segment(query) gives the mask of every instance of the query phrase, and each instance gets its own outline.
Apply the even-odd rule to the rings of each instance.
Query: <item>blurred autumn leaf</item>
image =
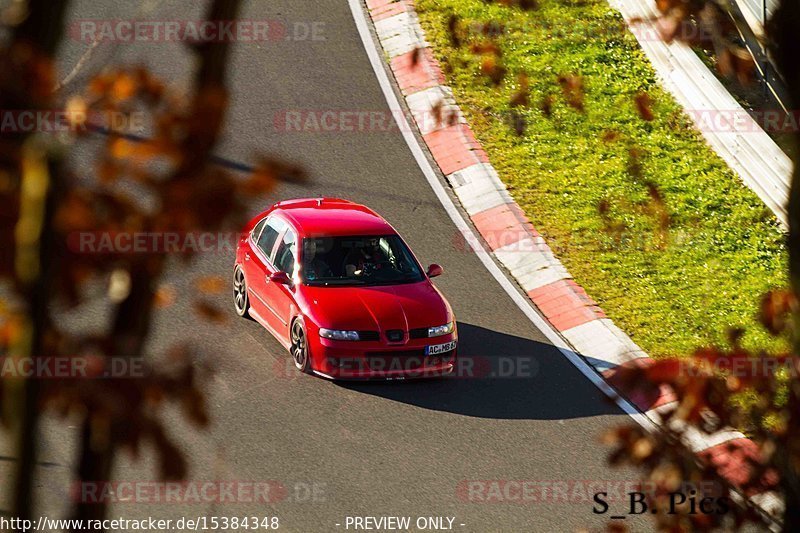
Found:
[[[177,298],[177,291],[172,285],[162,284],[157,290],[154,296],[154,306],[157,308],[167,308],[174,304]]]
[[[567,104],[580,112],[584,112],[584,87],[582,77],[574,74],[563,74],[558,76],[557,80],[562,89],[562,93]]]
[[[225,323],[227,320],[227,315],[224,313],[216,306],[207,300],[198,300],[194,302],[194,308],[198,315],[208,321],[219,324]]]
[[[302,167],[275,158],[261,157],[248,176],[235,175],[216,164],[213,150],[220,135],[229,98],[225,82],[229,42],[192,47],[199,64],[189,93],[174,90],[143,66],[111,66],[90,79],[81,93],[66,96],[65,109],[73,121],[74,138],[65,145],[39,143],[25,135],[0,137],[0,238],[4,244],[0,260],[0,275],[16,284],[15,307],[0,306],[0,347],[27,357],[72,353],[90,363],[91,376],[102,376],[112,358],[132,361],[143,359],[154,309],[171,307],[178,297],[176,288],[160,280],[174,254],[164,247],[110,247],[105,253],[88,253],[78,245],[82,236],[153,235],[189,235],[199,232],[239,231],[251,194],[268,195],[282,182],[302,183],[307,177]],[[21,395],[1,383],[4,416],[14,407],[25,406],[15,417],[19,456],[13,514],[21,518],[31,518],[31,495],[39,412],[43,409],[83,420],[78,442],[78,465],[73,477],[80,481],[111,480],[113,458],[120,449],[138,454],[145,441],[154,445],[160,479],[180,479],[187,475],[189,465],[158,415],[168,403],[179,406],[188,422],[201,428],[210,424],[204,385],[209,370],[196,363],[199,347],[182,342],[166,352],[170,366],[146,367],[141,375],[119,378],[26,380]],[[1,51],[0,102],[2,109],[56,109],[54,55],[59,41],[66,3],[30,0],[22,11],[4,10],[5,20],[17,24]],[[110,306],[110,326],[102,332],[66,331],[51,315],[55,303],[77,305],[99,294],[90,288],[100,279],[108,282],[102,296]],[[96,132],[106,136],[100,156],[87,164],[95,169],[94,175],[74,176],[63,163],[63,154]],[[114,114],[129,124],[134,116],[146,116],[147,138],[92,120]],[[235,20],[239,8],[238,0],[212,0],[207,7],[207,20]],[[212,324],[224,323],[226,315],[204,296],[191,303],[200,318]],[[219,295],[227,284],[219,275],[198,278],[194,284],[201,295]],[[103,519],[107,506],[77,503],[75,518]],[[190,261],[195,251],[191,249],[177,255],[183,262]]]
[[[730,348],[711,347],[698,349],[689,359],[658,360],[646,365],[626,364],[613,369],[608,379],[627,396],[657,399],[664,393],[676,396],[677,401],[658,410],[665,423],[660,431],[648,434],[640,426],[627,425],[608,432],[602,439],[614,449],[609,457],[611,463],[637,466],[652,490],[648,493],[649,507],[664,508],[667,495],[681,484],[699,487],[710,480],[718,490],[714,497],[775,492],[782,496],[784,511],[781,526],[784,531],[800,531],[800,381],[797,360],[800,350],[800,308],[797,295],[800,290],[800,161],[795,158],[788,210],[791,290],[774,290],[762,298],[760,321],[772,335],[792,338],[794,352],[775,357],[746,351],[739,345],[744,331],[733,327],[728,333]],[[709,0],[655,0],[659,16],[651,20],[633,19],[630,24],[653,23],[665,41],[677,40],[713,49],[718,72],[745,85],[754,81],[755,63],[749,51],[741,46],[734,13],[727,4]],[[636,145],[629,145],[627,171],[633,182],[645,188],[646,200],[637,204],[626,198],[602,198],[596,208],[605,232],[619,243],[627,229],[623,213],[640,212],[653,220],[656,247],[667,246],[670,221],[667,197],[655,180],[646,175],[643,160],[645,153]],[[800,105],[800,70],[796,61],[800,54],[800,2],[782,0],[767,25],[767,44],[788,86],[793,106]],[[707,531],[740,527],[748,523],[774,528],[774,523],[746,500],[739,500],[727,514],[694,513],[687,505],[679,506],[676,513],[655,513],[656,528],[663,531]],[[708,434],[726,427],[746,428],[754,447],[743,451],[730,444],[728,451],[745,465],[745,480],[732,481],[722,476],[711,460],[699,458],[685,442],[692,428]],[[477,33],[487,40],[472,44],[471,51],[481,59],[481,72],[498,85],[505,76],[498,39],[504,32],[479,28]],[[585,114],[585,89],[579,72],[561,74],[557,79],[566,105]],[[649,122],[655,120],[654,103],[648,93],[637,93],[632,99],[639,118]],[[733,371],[736,363],[748,368],[775,368],[776,363],[789,371],[744,373]],[[487,0],[504,6],[535,10],[537,3],[508,0]],[[552,118],[555,99],[548,95],[538,103],[544,118]],[[606,129],[600,136],[607,144],[625,139],[622,133]],[[520,93],[514,92],[509,103],[512,109],[528,105]],[[514,110],[511,125],[518,134],[525,130]],[[800,153],[800,132],[793,132],[793,154]],[[608,531],[625,531],[626,525],[616,522],[608,523]],[[743,402],[740,395],[753,393],[757,401]]]
[[[637,111],[642,119],[646,121],[651,121],[655,118],[652,109],[652,100],[647,93],[640,93],[636,95],[635,100]]]
[[[195,280],[195,286],[201,293],[208,294],[219,294],[226,290],[228,286],[227,282],[220,276],[214,275],[212,276],[204,276]]]

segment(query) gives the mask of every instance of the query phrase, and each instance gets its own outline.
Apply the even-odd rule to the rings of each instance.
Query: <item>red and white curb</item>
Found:
[[[366,0],[366,6],[396,82],[434,160],[496,260],[503,265],[556,332],[621,394],[625,399],[655,425],[663,424],[659,412],[677,401],[670,390],[661,390],[652,397],[625,392],[614,380],[615,368],[623,364],[648,365],[653,360],[609,319],[602,310],[573,279],[513,199],[462,114],[426,41],[411,0]],[[747,478],[750,466],[747,459],[757,453],[756,445],[737,430],[729,429],[709,435],[696,431],[686,432],[686,443],[702,459],[716,466],[721,476],[737,487]],[[747,496],[769,514],[780,515],[782,502],[772,493]],[[471,232],[465,232],[464,238],[471,239]]]

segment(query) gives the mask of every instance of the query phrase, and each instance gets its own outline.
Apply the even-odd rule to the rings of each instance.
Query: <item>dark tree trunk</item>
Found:
[[[161,257],[151,261],[144,259],[132,266],[130,272],[131,278],[129,295],[117,308],[111,334],[114,357],[139,357],[143,353],[150,326],[151,309],[154,295],[152,284],[160,276],[160,271],[152,271],[154,264],[161,262]],[[78,468],[78,479],[84,483],[101,483],[110,481],[114,458],[114,448],[112,440],[106,436],[99,438],[94,432],[94,425],[88,416],[83,425],[80,446],[80,454]],[[82,502],[77,503],[76,518],[82,521],[104,519],[106,514],[106,506],[104,502]],[[114,427],[125,422],[111,420],[112,427],[105,428],[112,436],[122,428]]]
[[[777,65],[786,82],[790,100],[790,108],[795,114],[800,104],[800,38],[797,33],[800,28],[800,0],[782,0],[779,7],[772,17],[768,27],[768,33]],[[795,376],[790,384],[788,401],[789,419],[786,440],[782,443],[783,449],[778,451],[781,464],[781,487],[783,492],[785,508],[783,529],[787,532],[800,531],[800,473],[797,462],[800,458],[800,444],[795,437],[800,426],[800,380]],[[789,254],[789,270],[792,287],[796,294],[800,295],[800,132],[794,132],[793,159],[794,167],[787,210],[789,226],[788,244]],[[794,354],[800,357],[800,333],[796,333],[794,341]],[[800,314],[795,316],[796,332],[800,332]]]
[[[45,338],[50,326],[50,317],[48,311],[53,273],[59,267],[52,223],[60,181],[59,176],[60,161],[50,161],[48,165],[50,180],[46,201],[39,254],[39,275],[30,288],[27,297],[29,308],[30,332],[31,336],[30,357],[35,358],[45,355],[47,351]],[[36,434],[38,426],[39,408],[38,404],[40,384],[39,379],[34,377],[26,380],[23,386],[23,410],[18,443],[19,462],[16,475],[15,498],[14,503],[15,515],[24,519],[32,519],[32,484],[37,459]]]
[[[28,356],[33,358],[45,355],[45,339],[50,323],[48,311],[52,274],[58,267],[55,242],[53,238],[52,223],[56,200],[60,185],[60,162],[49,157],[45,162],[48,169],[48,184],[38,250],[38,276],[24,285],[23,289],[28,308],[28,320],[31,339]],[[22,409],[17,446],[19,457],[15,478],[14,515],[22,519],[32,519],[32,484],[37,460],[36,437],[38,421],[39,382],[35,377],[24,382],[22,396]],[[30,46],[35,60],[41,58],[48,61],[53,59],[61,38],[64,13],[68,4],[68,0],[28,0],[28,17],[14,29],[12,41],[9,46],[12,50],[20,45]],[[15,100],[21,110],[42,107],[46,102],[34,101],[32,95],[47,93],[50,88],[25,87],[5,96],[2,101]],[[21,151],[25,139],[21,138],[17,147]],[[34,83],[41,80],[35,76],[30,78]]]

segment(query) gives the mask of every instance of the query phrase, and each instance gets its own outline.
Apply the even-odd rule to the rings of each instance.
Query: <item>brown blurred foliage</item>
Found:
[[[798,360],[792,353],[776,356],[748,351],[739,344],[742,330],[729,331],[730,347],[699,349],[689,358],[658,360],[648,365],[623,365],[615,369],[612,382],[628,395],[637,394],[655,398],[666,390],[678,399],[660,412],[664,430],[651,434],[637,425],[627,425],[609,432],[604,438],[614,449],[610,457],[612,464],[629,464],[643,469],[645,481],[667,493],[677,489],[677,483],[665,483],[665,471],[670,473],[669,479],[683,481],[713,480],[728,498],[734,492],[750,496],[771,491],[781,492],[781,482],[796,474],[800,455],[800,426],[796,425],[793,398],[798,392]],[[743,429],[754,444],[754,451],[742,457],[742,469],[733,480],[722,477],[718,468],[707,459],[700,459],[685,440],[692,430],[707,435],[733,427]],[[740,527],[746,523],[766,525],[770,523],[752,506],[733,506],[725,515],[706,515],[685,509],[680,513],[659,515],[659,525],[666,530],[679,531],[709,530],[720,527]],[[775,335],[793,335],[790,319],[797,311],[797,299],[790,291],[774,291],[764,297],[760,321]],[[754,391],[753,402],[731,401],[734,396]],[[653,496],[650,503],[659,506],[658,497]]]
[[[767,293],[761,303],[761,323],[771,334],[789,337],[794,347],[792,352],[765,361],[767,354],[747,352],[739,343],[742,331],[731,330],[729,348],[703,348],[686,358],[656,361],[648,365],[624,365],[615,370],[612,382],[628,395],[657,398],[667,390],[679,400],[661,413],[664,423],[663,429],[651,433],[634,424],[611,431],[604,438],[613,448],[611,463],[637,466],[643,472],[643,482],[656,489],[649,496],[650,507],[665,508],[664,499],[687,482],[697,485],[710,480],[722,491],[715,496],[750,495],[772,491],[782,498],[785,511],[780,519],[783,531],[800,531],[800,383],[797,357],[800,353],[800,308],[796,294],[800,293],[800,162],[796,160],[789,201],[789,242],[791,289]],[[718,72],[743,84],[754,82],[755,61],[739,39],[736,16],[728,3],[716,0],[655,0],[660,15],[653,20],[632,20],[632,24],[653,22],[665,41],[679,40],[713,49]],[[617,210],[642,212],[653,219],[657,247],[667,246],[670,217],[665,196],[654,181],[645,176],[642,149],[630,145],[627,172],[633,181],[646,189],[647,202],[635,204],[627,199],[602,199],[597,209],[607,235],[620,240],[627,229],[626,223],[615,214]],[[800,1],[783,0],[767,25],[767,45],[789,89],[793,109],[800,104]],[[740,457],[746,467],[744,479],[723,479],[718,468],[694,453],[686,438],[693,432],[708,434],[730,427],[745,428],[755,447]],[[675,514],[661,513],[654,515],[658,529],[665,531],[703,531],[737,528],[752,522],[760,526],[774,525],[773,518],[766,517],[746,500],[722,515],[694,513],[684,505]],[[482,58],[481,72],[498,86],[507,73],[500,68],[502,28],[485,27],[476,32],[481,40],[472,44],[471,50]],[[585,93],[580,72],[563,73],[557,77],[565,103],[579,112],[585,112]],[[633,95],[633,104],[642,121],[655,120],[652,96],[644,92]],[[792,371],[743,373],[733,368],[731,361],[764,369],[776,364]],[[510,98],[511,109],[529,105],[522,85]],[[551,118],[555,99],[551,94],[538,103],[544,117]],[[610,143],[625,139],[620,132],[608,130],[602,133],[602,141]],[[489,0],[504,5],[536,10],[536,3]],[[625,531],[626,526],[617,522],[608,525],[609,531]],[[512,126],[520,136],[525,131],[512,121]],[[797,132],[793,141],[796,148],[800,149]],[[451,33],[459,30],[457,24],[450,24]]]
[[[102,131],[106,140],[91,172],[76,176],[63,163],[65,153],[87,138],[97,138],[98,128],[90,123],[76,125],[74,137],[66,143],[31,132],[0,137],[0,277],[15,293],[4,292],[0,304],[0,350],[12,357],[77,357],[91,362],[89,379],[9,380],[0,383],[4,424],[16,434],[19,451],[14,516],[31,518],[33,469],[36,461],[36,428],[43,409],[82,420],[76,477],[82,481],[108,481],[116,452],[123,449],[137,455],[145,442],[153,445],[159,459],[159,478],[179,479],[187,475],[188,464],[159,417],[165,403],[177,404],[188,422],[202,428],[209,423],[203,382],[210,369],[191,364],[199,349],[188,342],[174,346],[139,376],[116,379],[100,378],[112,357],[136,360],[146,357],[145,346],[155,308],[170,307],[181,296],[158,281],[171,259],[167,251],[113,250],[106,254],[83,253],[68,243],[81,233],[143,233],[239,231],[250,195],[266,195],[281,181],[301,181],[305,176],[301,167],[264,157],[244,180],[214,164],[212,152],[220,135],[229,99],[225,81],[227,42],[195,46],[198,71],[188,98],[174,91],[143,67],[113,67],[93,77],[84,91],[69,98],[64,108],[75,116],[113,113],[120,116],[146,115],[149,135],[143,138],[115,129]],[[30,0],[21,12],[6,48],[0,50],[0,108],[6,110],[57,109],[55,57],[67,1]],[[108,286],[102,297],[111,305],[110,326],[105,331],[67,332],[52,315],[54,306],[75,306],[97,295],[91,289],[99,284]],[[193,308],[201,319],[218,324],[226,317],[206,296],[223,290],[221,277],[197,279]],[[214,0],[208,5],[208,20],[235,20],[239,1]],[[80,518],[103,518],[105,506],[78,504],[74,514]],[[180,256],[183,261],[191,260],[191,251]]]
[[[767,517],[747,499],[724,515],[706,515],[683,509],[679,514],[656,514],[659,529],[670,531],[710,531],[721,527],[737,529],[749,523],[771,528],[777,522],[784,532],[800,530],[800,383],[798,359],[800,352],[800,307],[796,296],[800,286],[800,163],[795,160],[788,210],[790,223],[789,241],[791,289],[771,291],[761,301],[760,320],[765,329],[775,336],[784,336],[791,340],[793,351],[779,356],[745,350],[739,343],[743,331],[735,329],[729,331],[729,348],[701,348],[687,358],[654,361],[651,365],[623,365],[614,371],[613,382],[627,395],[636,394],[657,397],[666,390],[678,399],[661,413],[664,428],[650,434],[638,426],[629,425],[612,431],[604,438],[613,448],[611,463],[634,465],[643,471],[644,479],[659,489],[649,498],[651,505],[659,506],[659,499],[676,488],[675,480],[713,480],[726,496],[735,493],[746,497],[771,492],[782,499],[783,516]],[[752,57],[732,38],[734,27],[726,6],[712,1],[657,0],[662,17],[657,21],[663,37],[670,41],[699,33],[680,31],[688,26],[700,26],[715,50],[719,72],[746,84],[753,80],[754,64]],[[769,45],[788,86],[793,105],[800,103],[800,71],[794,54],[790,60],[787,54],[800,51],[800,3],[784,0],[768,24]],[[722,472],[708,457],[699,457],[686,440],[690,433],[710,434],[727,428],[741,428],[753,443],[742,448],[729,444],[727,451],[741,466],[736,473]],[[648,181],[653,213],[660,218],[662,229],[668,226],[663,195]],[[651,101],[646,95],[638,95],[635,100],[638,112],[644,120],[652,120]],[[640,174],[634,165],[632,174]],[[796,132],[794,144],[799,145]]]

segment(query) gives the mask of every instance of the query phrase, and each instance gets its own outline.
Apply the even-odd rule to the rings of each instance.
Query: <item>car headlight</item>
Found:
[[[357,331],[339,330],[335,330],[323,328],[319,328],[319,333],[320,337],[321,337],[333,340],[359,341],[359,335]]]
[[[428,328],[428,337],[435,337],[444,335],[452,333],[454,330],[454,322],[450,322],[444,325],[433,327]]]

